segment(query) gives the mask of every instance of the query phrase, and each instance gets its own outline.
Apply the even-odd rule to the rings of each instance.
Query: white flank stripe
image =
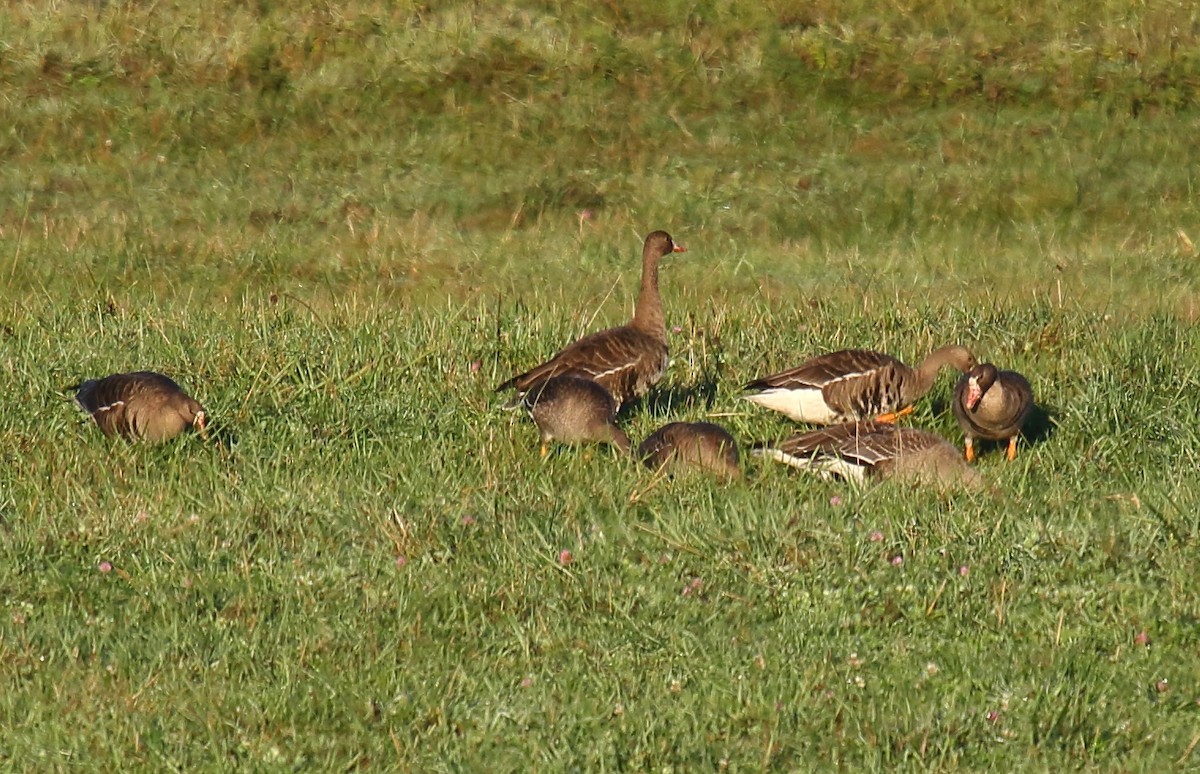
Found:
[[[874,373],[879,369],[873,369],[861,372],[845,373],[828,380],[825,384],[832,384],[838,382],[866,376]]]
[[[777,449],[767,448],[753,452],[798,469],[814,473],[827,480],[835,476],[844,479],[857,483],[865,482],[865,467],[848,461],[836,456],[823,456],[811,457],[791,455]]]
[[[823,468],[829,472],[853,483],[860,484],[865,482],[867,468],[863,465],[857,464],[839,457],[829,457],[818,461],[823,463]]]
[[[628,363],[623,365],[600,373],[594,374],[592,376],[593,381],[597,381],[609,375],[619,373],[625,370],[627,370],[635,366],[635,363]]]

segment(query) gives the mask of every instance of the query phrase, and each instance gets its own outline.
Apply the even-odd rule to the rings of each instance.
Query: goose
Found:
[[[728,431],[716,424],[705,422],[672,422],[660,428],[642,442],[638,449],[638,455],[649,468],[657,471],[666,468],[703,470],[714,474],[724,481],[732,481],[740,478],[739,455],[736,441]]]
[[[497,386],[496,393],[515,387],[518,396],[507,405],[515,406],[529,389],[552,376],[564,374],[587,378],[599,384],[613,396],[618,408],[643,395],[662,378],[669,363],[664,314],[658,286],[658,266],[663,257],[674,252],[685,252],[686,248],[675,244],[669,234],[663,231],[654,231],[646,237],[643,250],[641,286],[632,320],[625,325],[593,333],[570,344],[544,363]]]
[[[777,443],[760,445],[753,453],[805,470],[813,471],[825,477],[833,475],[855,482],[863,482],[870,478],[889,479],[947,486],[959,485],[975,488],[982,486],[982,479],[978,472],[966,464],[956,448],[938,435],[927,431],[881,422],[844,423],[799,434]]]
[[[576,376],[560,375],[551,377],[527,390],[522,397],[522,401],[538,428],[541,436],[541,457],[548,454],[550,441],[556,441],[567,444],[580,444],[592,442],[611,443],[628,455],[632,446],[625,433],[615,424],[616,404],[612,396],[599,383]]]
[[[744,389],[760,391],[743,397],[748,401],[782,413],[795,421],[824,425],[853,421],[872,420],[889,422],[912,411],[912,404],[928,393],[941,369],[950,366],[966,373],[976,362],[969,348],[952,344],[933,351],[914,369],[892,356],[868,350],[848,349],[825,354],[809,360],[794,368],[752,381]]]
[[[119,435],[131,441],[164,442],[177,436],[189,427],[193,428],[206,438],[206,412],[200,404],[181,389],[177,383],[165,375],[149,371],[117,373],[98,380],[87,380],[78,385],[75,398],[77,403],[90,414],[106,436]]]
[[[960,378],[955,388],[952,404],[953,412],[965,434],[965,457],[968,462],[975,461],[974,440],[979,439],[1007,441],[1007,460],[1015,460],[1017,452],[1017,440],[1023,425],[1033,406],[1032,388],[1024,376],[1014,371],[1000,370],[990,362],[976,366]]]

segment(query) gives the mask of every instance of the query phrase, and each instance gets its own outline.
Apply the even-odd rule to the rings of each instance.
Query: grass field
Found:
[[[1034,12],[976,0],[906,11],[865,3],[661,3],[648,10],[570,2],[419,5],[355,1],[343,4],[9,4],[0,17],[0,395],[0,766],[8,770],[841,770],[1188,771],[1200,762],[1200,481],[1200,281],[1193,145],[1200,122],[1200,12],[1185,2],[1051,4]],[[789,423],[738,400],[743,382],[832,347],[871,346],[910,360],[949,340],[1029,376],[1043,409],[1015,464],[989,448],[979,464],[994,492],[945,494],[886,484],[859,491],[745,458],[746,481],[728,486],[691,476],[663,481],[607,449],[560,449],[542,461],[532,423],[500,408],[493,386],[579,335],[629,316],[642,236],[661,227],[690,249],[662,271],[673,362],[663,385],[621,417],[635,443],[667,421],[715,416],[745,444],[790,433]],[[67,387],[86,377],[146,367],[172,374],[210,410],[219,445],[188,438],[159,448],[108,442],[72,405]],[[946,377],[910,421],[959,442]]]

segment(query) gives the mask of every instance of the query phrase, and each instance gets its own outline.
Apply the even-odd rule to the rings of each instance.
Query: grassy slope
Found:
[[[983,3],[938,5],[903,19],[847,3],[740,10],[719,2],[635,12],[572,3],[426,10],[355,2],[343,10],[132,8],[9,9],[0,22],[3,137],[0,176],[1,373],[12,399],[1,419],[1,716],[9,718],[0,757],[15,768],[90,766],[159,768],[442,767],[722,768],[1121,768],[1159,771],[1192,755],[1199,690],[1194,655],[1200,349],[1194,255],[1177,231],[1197,237],[1188,140],[1197,126],[1196,12],[1184,4],[1067,6],[1024,17]],[[741,380],[823,348],[870,344],[909,358],[950,337],[1028,375],[1056,419],[1055,431],[1011,465],[984,458],[998,495],[949,498],[887,486],[859,493],[750,463],[745,487],[686,480],[661,483],[605,452],[564,451],[541,463],[529,424],[496,410],[488,387],[582,331],[627,313],[640,235],[664,225],[692,250],[664,273],[676,361],[661,392],[625,418],[635,440],[666,420],[718,413],[745,440],[787,433],[788,425],[735,402]],[[147,366],[181,374],[238,442],[231,448],[113,446],[87,429],[59,390],[82,376]],[[942,388],[915,420],[956,437]]]
[[[1164,300],[1194,315],[1196,287],[1175,231],[1196,235],[1188,136],[1196,131],[1196,11],[1184,7],[1047,9],[1045,16],[998,19],[994,8],[935,6],[922,17],[888,20],[852,7],[741,11],[712,3],[634,14],[566,4],[557,19],[533,5],[473,13],[466,5],[437,13],[355,4],[347,11],[196,12],[187,6],[6,16],[3,78],[12,98],[4,104],[4,240],[26,237],[7,273],[23,288],[54,287],[59,272],[83,270],[102,289],[130,285],[221,297],[298,283],[383,290],[401,296],[525,285],[523,255],[562,259],[583,208],[596,212],[598,238],[622,255],[651,225],[667,225],[730,266],[696,291],[854,282],[885,289],[983,284],[1028,300],[1030,285],[1101,304]],[[547,279],[566,279],[570,269],[554,266]]]

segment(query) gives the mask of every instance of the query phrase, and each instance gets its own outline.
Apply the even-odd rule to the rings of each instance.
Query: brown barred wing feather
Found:
[[[623,326],[592,334],[575,342],[539,366],[500,385],[496,391],[515,388],[519,397],[531,387],[557,375],[568,375],[590,379],[600,384],[611,393],[620,405],[643,395],[661,378],[667,366],[668,356],[666,344],[652,336],[631,326]]]
[[[815,357],[793,368],[755,380],[746,385],[746,389],[758,389],[777,388],[790,389],[814,387],[823,388],[832,383],[856,378],[887,365],[900,362],[893,357],[873,351],[852,349],[833,352]]]

